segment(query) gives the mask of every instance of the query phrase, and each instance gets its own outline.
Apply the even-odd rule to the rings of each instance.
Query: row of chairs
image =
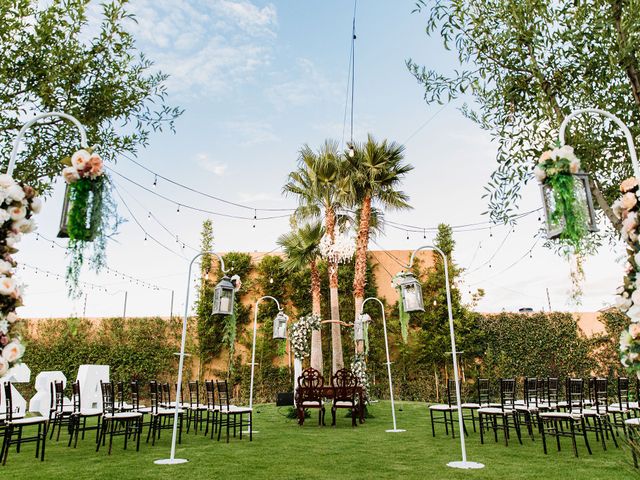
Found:
[[[605,378],[592,378],[586,381],[581,378],[566,378],[564,400],[560,400],[562,384],[558,378],[550,377],[542,379],[535,377],[526,377],[523,382],[523,394],[521,399],[517,398],[515,379],[500,379],[499,402],[492,402],[489,378],[476,379],[476,402],[461,403],[464,431],[467,436],[466,423],[470,420],[476,432],[476,414],[480,430],[480,441],[484,444],[484,433],[493,430],[495,442],[498,442],[498,431],[502,431],[507,446],[511,437],[511,430],[515,431],[518,441],[522,443],[522,424],[533,441],[536,428],[542,437],[543,449],[547,454],[547,436],[555,437],[558,450],[560,450],[560,437],[571,437],[574,454],[578,457],[577,437],[582,436],[588,452],[592,453],[587,434],[592,431],[604,449],[610,436],[616,447],[619,428],[627,438],[630,428],[637,426],[640,419],[638,401],[632,401],[628,377],[617,378],[615,402],[609,402],[609,381]],[[458,409],[454,398],[455,382],[450,380],[447,386],[447,403],[429,406],[432,425],[432,433],[435,437],[435,424],[444,424],[447,435],[451,426],[452,435],[455,436],[453,413]]]
[[[68,429],[69,435],[68,446],[76,448],[80,437],[84,440],[86,432],[95,431],[96,452],[105,445],[108,437],[108,453],[111,454],[114,437],[123,436],[125,450],[130,440],[136,442],[136,450],[139,450],[143,429],[148,426],[147,443],[151,440],[153,446],[163,430],[172,429],[177,417],[178,442],[182,441],[183,424],[186,419],[188,434],[192,425],[195,433],[204,427],[205,435],[217,433],[220,441],[222,432],[226,427],[226,441],[229,442],[231,429],[235,438],[239,429],[241,439],[244,428],[248,428],[250,442],[252,441],[253,417],[251,408],[232,405],[227,381],[206,380],[203,399],[201,397],[201,386],[198,381],[188,382],[189,401],[181,401],[179,407],[171,398],[171,388],[169,383],[149,382],[149,394],[150,406],[142,405],[139,381],[131,381],[128,385],[123,382],[101,382],[102,408],[87,408],[82,406],[80,383],[75,381],[71,386],[72,398],[70,404],[65,398],[64,384],[60,381],[51,382],[51,402],[49,416],[28,416],[16,414],[13,403],[11,382],[7,382],[3,385],[6,402],[5,415],[0,415],[0,433],[4,433],[0,458],[4,466],[11,446],[15,445],[18,453],[22,444],[36,441],[36,456],[44,460],[47,436],[59,440],[61,431]],[[28,437],[23,434],[24,427],[37,427],[37,433]]]

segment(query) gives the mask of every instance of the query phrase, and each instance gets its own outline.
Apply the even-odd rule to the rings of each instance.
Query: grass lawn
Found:
[[[390,406],[387,401],[371,405],[370,410],[374,416],[363,425],[353,429],[343,412],[339,412],[337,427],[318,428],[316,410],[302,428],[284,416],[287,409],[278,409],[272,404],[259,406],[254,419],[256,433],[253,441],[233,439],[228,444],[193,434],[183,434],[183,443],[177,447],[177,456],[189,459],[188,464],[169,466],[154,465],[153,460],[168,457],[170,445],[170,431],[165,430],[155,447],[144,443],[146,431],[138,454],[130,445],[127,451],[122,450],[123,437],[115,438],[112,455],[108,457],[106,448],[96,454],[92,436],[80,442],[77,449],[66,447],[67,434],[63,432],[60,442],[48,441],[45,461],[41,463],[34,458],[35,444],[25,444],[20,454],[10,451],[6,467],[0,467],[0,478],[17,479],[79,480],[84,479],[195,479],[199,478],[304,479],[328,478],[479,479],[613,479],[618,480],[640,478],[640,471],[633,469],[629,451],[625,448],[615,449],[612,443],[606,453],[591,435],[592,456],[578,442],[580,458],[574,458],[569,439],[562,439],[563,452],[557,452],[554,443],[545,457],[539,435],[533,443],[529,437],[523,437],[523,447],[516,442],[505,448],[504,442],[480,444],[479,434],[471,432],[467,441],[468,459],[486,464],[486,468],[477,471],[460,471],[448,468],[447,462],[460,459],[459,439],[445,436],[443,425],[436,425],[436,438],[432,438],[426,405],[422,403],[400,402],[396,404],[398,427],[408,429],[403,433],[385,433],[385,429],[391,428]],[[327,411],[327,424],[331,416]]]

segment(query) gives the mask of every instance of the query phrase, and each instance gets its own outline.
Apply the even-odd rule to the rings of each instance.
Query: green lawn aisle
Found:
[[[437,425],[436,438],[432,438],[426,405],[422,403],[397,402],[398,427],[408,429],[403,433],[384,433],[391,426],[389,402],[380,402],[369,407],[374,416],[362,426],[352,429],[349,421],[340,411],[337,427],[318,427],[316,410],[302,428],[284,416],[287,409],[278,409],[273,404],[257,406],[254,441],[232,439],[229,444],[183,432],[183,444],[177,447],[177,457],[189,458],[189,463],[175,466],[156,466],[152,460],[168,457],[171,431],[162,431],[162,437],[155,447],[145,443],[146,429],[139,454],[131,447],[126,451],[122,451],[122,437],[115,438],[113,453],[109,457],[105,448],[96,454],[93,437],[80,441],[77,449],[66,448],[67,434],[62,434],[60,442],[48,442],[45,462],[41,463],[34,458],[34,445],[25,445],[21,453],[10,452],[7,466],[0,469],[0,478],[17,479],[79,480],[84,479],[194,479],[198,478],[299,479],[347,478],[352,479],[388,478],[417,479],[537,479],[587,480],[601,478],[621,480],[639,478],[640,473],[632,468],[630,452],[624,448],[615,449],[613,443],[605,453],[592,435],[590,439],[594,454],[590,457],[584,447],[579,445],[580,459],[573,456],[569,439],[563,439],[563,452],[555,452],[555,443],[550,443],[550,455],[544,456],[539,435],[534,443],[525,435],[522,447],[515,441],[506,448],[503,442],[480,445],[479,434],[471,432],[467,440],[469,460],[483,462],[487,468],[477,471],[456,471],[445,466],[447,462],[460,459],[459,440],[444,435],[443,426]],[[330,411],[326,416],[330,424]]]

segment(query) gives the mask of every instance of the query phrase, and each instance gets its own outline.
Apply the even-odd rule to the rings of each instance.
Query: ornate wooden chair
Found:
[[[358,403],[358,394],[357,390],[358,384],[358,379],[350,369],[340,369],[331,378],[331,382],[334,394],[331,411],[332,415],[332,426],[336,426],[336,410],[342,408],[347,408],[351,409],[352,417],[352,427],[358,426],[356,420],[359,408],[363,408]]]
[[[319,425],[325,425],[325,407],[323,401],[323,396],[324,378],[319,371],[312,368],[306,368],[297,380],[298,386],[296,393],[296,406],[298,417],[298,421],[299,425],[304,425],[305,409],[310,408],[315,408],[319,409]]]
[[[4,386],[5,402],[6,408],[4,422],[4,439],[0,453],[0,459],[2,459],[2,465],[5,465],[10,447],[13,445],[17,446],[17,453],[19,453],[21,444],[32,442],[36,442],[36,450],[35,455],[37,459],[40,455],[40,460],[44,461],[46,439],[47,435],[48,418],[41,416],[16,418],[13,407],[11,382],[5,382]],[[23,436],[23,426],[37,426],[37,431],[36,435],[28,437]],[[17,433],[17,439],[13,438],[14,433]]]

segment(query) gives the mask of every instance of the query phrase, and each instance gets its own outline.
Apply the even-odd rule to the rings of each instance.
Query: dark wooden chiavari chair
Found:
[[[508,446],[511,428],[515,429],[519,443],[522,444],[519,417],[515,408],[516,384],[515,379],[506,379],[500,379],[500,392],[501,402],[499,407],[489,406],[478,409],[481,443],[484,443],[484,431],[487,426],[493,429],[495,441],[498,442],[498,430],[502,430],[504,434],[505,444]],[[514,421],[511,424],[510,419]]]
[[[449,435],[449,426],[451,430],[452,437],[455,438],[455,428],[453,414],[457,407],[456,401],[452,401],[452,391],[455,392],[455,380],[449,379],[448,378],[446,391],[447,403],[445,404],[435,404],[429,406],[429,411],[432,430],[432,436],[435,437],[435,424],[444,424],[446,434]],[[438,414],[442,414],[442,418],[438,418]]]
[[[69,431],[70,433],[68,445],[69,447],[74,439],[74,448],[76,448],[80,431],[82,432],[82,439],[84,440],[86,431],[96,430],[96,443],[98,442],[102,419],[102,410],[90,408],[89,409],[81,407],[81,399],[80,384],[78,380],[72,384],[72,394],[73,412],[71,413]],[[86,423],[88,418],[97,418],[97,424],[88,426]]]
[[[52,398],[53,408],[50,417],[50,439],[52,439],[56,428],[58,429],[56,437],[56,441],[59,441],[60,434],[63,425],[68,427],[69,425],[72,409],[69,405],[65,404],[64,391],[64,383],[61,381],[54,381],[51,385],[53,386],[52,391]]]
[[[222,426],[226,426],[226,441],[229,442],[230,427],[233,426],[233,435],[236,436],[236,428],[240,429],[240,439],[242,439],[243,427],[248,427],[250,441],[252,441],[252,435],[253,431],[252,424],[252,409],[248,407],[243,407],[235,406],[230,403],[230,398],[227,380],[216,382],[218,397],[219,412],[218,435],[218,441],[221,437]],[[245,415],[248,415],[248,421],[243,420]]]
[[[200,385],[198,380],[188,382],[189,396],[189,402],[185,407],[187,414],[187,433],[189,433],[192,421],[194,424],[194,433],[197,434],[199,425],[201,427],[205,420],[204,415],[208,408],[206,404],[200,403]]]
[[[152,446],[155,445],[156,438],[160,438],[161,431],[165,429],[173,429],[173,424],[175,417],[176,407],[168,408],[162,407],[160,403],[161,393],[164,389],[162,385],[155,381],[150,381],[150,398],[151,402],[150,419],[150,425],[147,437],[147,442],[152,438]],[[184,410],[178,408],[178,443],[181,443]]]
[[[205,380],[205,387],[206,401],[207,411],[205,437],[208,433],[211,424],[211,437],[212,439],[214,434],[217,430],[217,426],[218,416],[220,410],[218,406],[215,401],[215,384],[213,380]]]
[[[124,436],[124,449],[127,449],[128,439],[132,434],[136,440],[136,451],[139,451],[140,439],[142,432],[142,414],[139,412],[117,412],[113,384],[109,382],[100,382],[103,404],[102,421],[97,444],[96,451],[99,451],[101,445],[105,445],[107,433],[109,434],[109,443],[108,454],[111,454],[113,439],[114,436]]]

